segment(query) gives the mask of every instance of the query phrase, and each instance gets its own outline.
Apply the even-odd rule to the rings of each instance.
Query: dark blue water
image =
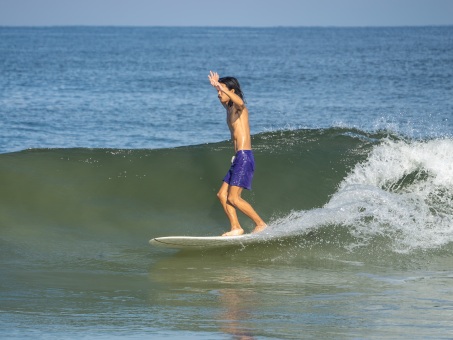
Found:
[[[224,113],[207,79],[208,72],[212,69],[223,75],[234,75],[241,81],[251,114],[252,132],[304,127],[313,128],[339,126],[356,127],[366,131],[387,129],[413,137],[450,135],[453,127],[453,27],[393,28],[94,28],[88,27],[16,28],[0,27],[0,106],[1,128],[0,153],[40,147],[153,148],[196,144],[229,139],[224,120]]]
[[[177,338],[202,339],[389,338],[450,338],[452,333],[453,287],[453,26],[408,28],[128,28],[100,27],[0,28],[0,339],[53,339]],[[249,107],[257,168],[252,191],[243,193],[269,225],[266,242],[239,248],[184,252],[149,247],[149,238],[170,235],[220,235],[229,227],[215,196],[233,153],[223,110],[207,77],[210,70],[239,78]],[[247,232],[254,227],[243,215],[238,216]]]

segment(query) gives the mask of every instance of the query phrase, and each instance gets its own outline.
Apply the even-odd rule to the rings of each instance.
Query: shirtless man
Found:
[[[218,74],[211,71],[208,77],[212,86],[218,91],[218,97],[222,105],[225,107],[227,115],[227,123],[231,133],[231,137],[234,143],[235,155],[231,166],[217,195],[231,224],[231,231],[224,233],[223,236],[233,236],[242,235],[244,231],[241,226],[237,217],[236,208],[253,220],[255,224],[254,233],[259,232],[266,228],[266,224],[256,212],[251,205],[242,198],[241,195],[243,189],[251,190],[251,185],[254,169],[254,159],[251,147],[251,141],[248,112],[243,99],[243,95],[238,80],[232,77],[227,77],[219,78]]]

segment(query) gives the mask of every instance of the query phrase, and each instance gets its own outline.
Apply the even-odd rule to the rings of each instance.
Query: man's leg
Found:
[[[228,193],[227,202],[238,209],[247,216],[255,222],[255,228],[253,232],[257,232],[261,231],[267,227],[265,223],[249,203],[242,198],[241,195],[243,188],[236,186],[229,186]]]
[[[229,187],[228,183],[224,182],[223,183],[217,194],[217,196],[219,199],[230,222],[231,226],[231,231],[223,234],[222,236],[228,236],[241,235],[245,232],[240,225],[237,215],[235,207],[231,205],[228,201],[228,195]]]

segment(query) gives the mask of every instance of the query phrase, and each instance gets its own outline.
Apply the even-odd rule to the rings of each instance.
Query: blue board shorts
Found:
[[[251,186],[255,168],[255,163],[253,154],[252,150],[239,150],[234,157],[230,168],[223,181],[227,183],[231,186],[236,186],[251,190]]]

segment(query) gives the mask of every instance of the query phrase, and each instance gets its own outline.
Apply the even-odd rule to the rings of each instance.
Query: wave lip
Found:
[[[453,141],[449,139],[423,141],[396,141],[388,139],[373,149],[365,162],[357,164],[353,170],[341,183],[338,190],[329,202],[325,205],[325,209],[332,209],[338,212],[341,223],[352,226],[351,233],[359,239],[382,236],[391,240],[393,250],[399,252],[409,252],[415,249],[428,249],[440,247],[453,242]]]

